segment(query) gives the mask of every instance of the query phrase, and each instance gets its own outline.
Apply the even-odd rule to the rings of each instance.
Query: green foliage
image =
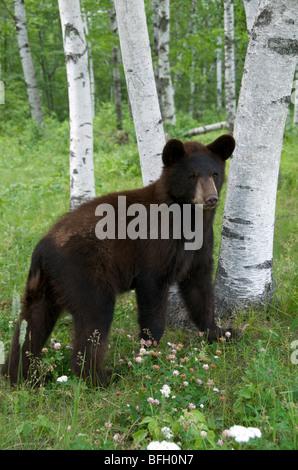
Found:
[[[172,77],[175,84],[175,99],[176,111],[188,112],[190,100],[190,82],[195,83],[194,103],[195,111],[194,116],[205,123],[211,123],[209,112],[210,108],[216,110],[216,69],[215,65],[217,42],[219,36],[223,37],[223,9],[222,2],[208,2],[204,0],[198,0],[193,28],[190,31],[190,16],[192,9],[192,0],[175,0],[171,5],[171,25],[170,58]],[[67,84],[61,27],[57,0],[38,2],[34,0],[26,0],[26,12],[29,41],[34,63],[38,85],[42,99],[43,112],[45,116],[50,115],[56,116],[62,121],[68,117],[68,107]],[[18,122],[21,127],[30,116],[30,112],[20,59],[18,50],[13,17],[13,0],[0,1],[0,20],[1,78],[5,85],[5,104],[0,107],[1,119],[0,128],[10,122]],[[111,32],[110,16],[111,0],[101,0],[100,5],[93,0],[83,0],[82,5],[87,16],[89,33],[87,38],[91,48],[95,80],[95,100],[97,109],[110,100],[113,80],[112,67],[112,52],[114,44],[119,42],[119,37]],[[245,14],[242,0],[235,0],[235,41],[237,94],[240,86],[247,42]],[[146,14],[151,45],[153,45],[152,10],[152,0],[146,0]],[[124,73],[121,67],[122,93],[123,103],[127,104],[127,97]],[[158,60],[153,56],[154,65]],[[218,119],[216,111],[213,118]]]

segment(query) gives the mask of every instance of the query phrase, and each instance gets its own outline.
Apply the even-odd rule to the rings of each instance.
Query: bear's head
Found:
[[[227,134],[218,138],[213,142],[206,146],[198,142],[186,142],[183,144],[180,140],[172,139],[167,142],[163,150],[162,158],[164,166],[163,176],[166,180],[167,194],[176,202],[183,204],[203,204],[203,209],[208,210],[213,209],[217,206],[219,197],[220,190],[224,181],[225,173],[225,162],[233,153],[235,146],[235,140],[231,135]]]

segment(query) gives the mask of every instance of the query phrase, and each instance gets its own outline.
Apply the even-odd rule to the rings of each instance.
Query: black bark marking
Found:
[[[222,229],[222,236],[226,236],[224,237],[234,239],[244,240],[244,237],[236,233],[231,231],[231,230],[226,227],[223,226]]]
[[[80,35],[78,31],[72,24],[68,23],[65,26],[65,35],[66,37],[70,37],[71,33],[75,34],[75,35],[80,37]]]
[[[245,225],[252,225],[252,222],[241,218],[229,218],[228,220],[232,223],[240,224]]]
[[[252,191],[254,191],[254,188],[250,186],[240,185],[236,185],[237,188],[244,189]]]
[[[273,259],[269,260],[267,260],[262,263],[254,265],[244,266],[245,269],[256,269],[260,270],[264,269],[268,269],[272,268],[273,264]]]
[[[257,17],[254,25],[255,27],[266,26],[270,24],[272,20],[272,10],[268,5],[268,7],[263,9],[263,10],[258,17]]]
[[[279,38],[270,38],[268,41],[268,48],[275,51],[276,52],[281,55],[290,55],[288,56],[294,55],[294,56],[298,55],[298,40],[292,39],[288,39],[277,37]]]

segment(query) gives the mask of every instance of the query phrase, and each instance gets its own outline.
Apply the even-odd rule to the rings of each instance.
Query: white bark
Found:
[[[195,94],[195,87],[196,89],[195,82],[195,52],[193,47],[192,50],[192,56],[193,58],[191,63],[190,78],[190,99],[189,110],[189,114],[191,117],[195,117],[194,116],[195,107],[194,109],[195,104],[194,102]]]
[[[235,69],[234,46],[234,7],[233,0],[224,0],[224,12],[225,52],[225,96],[226,118],[228,124],[227,128],[229,132],[233,133],[233,128],[235,116],[236,108],[235,81]]]
[[[70,131],[70,209],[73,210],[84,201],[91,199],[95,196],[94,169],[93,164],[93,139],[92,106],[88,64],[88,60],[87,47],[83,27],[79,0],[58,0],[62,30],[68,83],[69,107]]]
[[[89,63],[90,87],[91,93],[92,108],[93,118],[95,115],[95,87],[94,70],[93,63],[92,50],[91,45],[89,41],[87,41],[87,44]],[[82,15],[83,27],[85,35],[88,36],[89,34],[88,20],[84,9],[82,7]]]
[[[27,31],[25,6],[24,0],[14,0],[14,11],[16,31],[18,45],[24,76],[32,118],[40,125],[43,121],[43,117],[40,100],[37,84],[35,71],[30,49]]]
[[[0,105],[5,104],[5,87],[4,82],[0,80]]]
[[[158,10],[159,0],[152,0],[152,11],[153,33],[153,57],[155,62],[154,71],[155,78],[158,95],[159,97],[159,80],[158,59],[158,55],[159,33],[159,17]]]
[[[257,13],[260,0],[243,0],[245,9],[247,25],[247,30],[248,34],[250,34],[254,23],[255,18]]]
[[[294,95],[294,110],[293,121],[294,125],[298,124],[298,63],[296,66],[296,79],[294,82],[294,90],[295,88]]]
[[[184,134],[183,137],[191,137],[197,135],[208,133],[208,132],[220,130],[227,127],[227,122],[225,121],[217,123],[216,123],[199,127],[191,129]]]
[[[236,307],[246,307],[251,304],[263,304],[270,301],[273,293],[272,274],[275,207],[280,158],[285,122],[290,102],[291,89],[298,51],[297,40],[297,4],[295,0],[261,0],[252,31],[245,62],[241,89],[235,123],[234,134],[236,142],[236,149],[230,163],[226,200],[223,221],[220,255],[216,279],[216,293],[218,305],[222,308],[224,304],[230,310]]]
[[[216,63],[217,83],[217,111],[219,115],[222,111],[222,40],[220,36],[217,39],[217,50]]]
[[[170,11],[169,0],[159,0],[159,7],[158,11],[159,15],[159,32],[158,55],[158,71],[159,81],[160,103],[161,111],[163,119],[166,123],[174,125],[176,121],[174,99],[174,90],[172,84],[170,69],[169,51],[170,37]]]
[[[117,129],[122,129],[122,99],[121,86],[120,63],[121,59],[120,58],[120,52],[118,44],[114,44],[112,53],[113,73],[113,93],[115,106],[117,125]],[[113,33],[118,36],[118,29],[117,24],[116,13],[114,5],[114,1],[112,0],[113,7],[110,11],[111,27]]]
[[[154,76],[151,54],[145,11],[144,2],[140,0],[115,0],[115,4],[122,57],[131,107],[137,139],[144,186],[154,181],[160,176],[162,167],[162,161],[161,157],[165,139]]]

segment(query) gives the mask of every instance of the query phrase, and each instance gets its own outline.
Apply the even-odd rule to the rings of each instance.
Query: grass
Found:
[[[297,358],[293,342],[297,340],[296,245],[297,218],[295,214],[297,161],[297,130],[289,129],[285,135],[277,200],[274,251],[277,306],[267,312],[251,310],[239,313],[235,324],[243,331],[238,343],[205,344],[204,338],[182,331],[167,330],[159,347],[149,354],[140,354],[136,316],[136,304],[133,292],[123,295],[117,302],[106,361],[109,366],[117,368],[117,379],[105,389],[92,389],[73,375],[69,368],[71,336],[71,318],[67,314],[59,320],[43,354],[39,370],[42,376],[51,372],[52,380],[37,388],[25,387],[11,388],[0,378],[0,449],[124,449],[128,450],[143,449],[153,440],[166,440],[164,428],[170,428],[172,435],[170,439],[184,449],[297,449]],[[0,136],[1,173],[0,200],[1,251],[0,294],[0,339],[6,351],[10,343],[29,266],[32,251],[36,243],[57,217],[68,209],[69,199],[68,154],[68,124],[48,119],[43,129],[36,129],[31,122],[5,129]],[[127,118],[124,127],[129,139],[123,142],[124,135],[115,131],[114,110],[107,104],[95,119],[95,165],[97,194],[102,194],[114,190],[137,187],[142,184],[132,124]],[[260,428],[263,437],[241,444],[231,438],[223,437],[223,432],[235,424]],[[224,192],[215,222],[215,258],[218,254]],[[202,142],[211,142],[220,132],[202,136]],[[161,393],[165,385],[170,387],[169,398]],[[181,129],[188,125],[186,118],[181,116]],[[67,382],[58,382],[57,378],[66,375]]]

